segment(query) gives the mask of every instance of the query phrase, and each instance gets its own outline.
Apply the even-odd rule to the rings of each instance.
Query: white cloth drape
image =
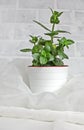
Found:
[[[5,62],[5,64],[3,64],[3,61],[0,61],[0,67],[1,65],[0,72],[0,117],[19,119],[27,119],[25,120],[31,119],[36,120],[49,122],[53,122],[53,130],[84,130],[84,74],[80,74],[71,78],[66,84],[65,86],[56,92],[51,93],[49,92],[40,93],[36,94],[33,94],[30,90],[28,86],[24,81],[22,74],[20,72],[19,68],[14,65],[13,62]]]

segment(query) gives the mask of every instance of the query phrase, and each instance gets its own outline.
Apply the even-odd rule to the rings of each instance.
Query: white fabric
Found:
[[[21,65],[15,66],[15,65],[14,61],[10,62],[11,61],[6,61],[0,60],[0,106],[4,106],[2,105],[9,106],[20,106],[37,109],[47,109],[56,110],[76,111],[84,111],[84,100],[83,102],[84,94],[84,74],[82,74],[72,77],[73,78],[69,80],[63,88],[58,91],[53,93],[47,92],[37,94],[33,94],[30,90],[27,85],[23,80],[23,76],[21,72],[22,71],[26,72],[24,68],[28,68],[27,67],[27,64],[23,66],[25,66],[23,69],[22,66],[21,68],[22,62],[18,63]]]
[[[23,81],[21,75],[20,75],[18,70],[12,62],[8,60],[0,60],[0,106],[16,106],[20,107],[24,106],[23,107],[27,106],[27,102],[29,102],[25,100],[27,100],[26,95],[28,94],[27,92],[28,86],[27,88]]]
[[[55,130],[84,130],[84,84],[84,74],[80,74],[76,76],[72,77],[73,78],[69,80],[63,88],[58,91],[53,93],[47,92],[42,93],[34,94],[30,91],[29,87],[25,81],[23,76],[18,65],[16,67],[14,62],[1,60],[0,63],[0,116],[0,129],[2,128],[5,130],[7,130],[5,126],[1,122],[5,122],[5,123],[10,120],[12,121],[18,118],[18,120],[16,120],[16,124],[21,121],[26,120],[27,123],[29,119],[44,121],[48,122],[50,121],[54,122],[52,123],[47,125],[51,126],[47,128],[47,126],[46,124],[44,129]],[[27,126],[26,125],[28,124],[22,125],[21,123],[22,128],[21,130],[23,130],[24,126],[26,127],[25,129],[25,130],[30,128]],[[19,125],[15,125],[18,127],[14,129],[16,130],[21,128]],[[36,127],[35,129],[41,129],[40,127]],[[32,130],[35,128],[31,128],[29,129]],[[11,125],[10,128],[8,129],[11,129]]]
[[[3,117],[1,116],[6,117],[12,117],[16,118],[31,119],[43,121],[47,121],[52,122],[57,120],[61,120],[62,121],[75,123],[82,124],[84,125],[84,112],[79,112],[63,111],[54,111],[46,109],[42,110],[29,109],[25,108],[17,107],[7,107],[1,106],[0,109],[0,116]]]
[[[19,93],[17,92],[22,93],[25,91],[26,92],[28,88],[28,86],[26,89],[25,85],[23,85],[22,77],[19,73],[18,69],[16,67],[13,63],[14,62],[0,60],[0,95],[14,95]]]
[[[40,121],[53,122],[52,126],[54,127],[51,127],[55,130],[55,129],[58,130],[64,130],[62,129],[67,130],[67,129],[70,130],[84,130],[84,113],[82,112],[68,112],[70,111],[64,112],[55,111],[47,110],[29,110],[24,108],[12,107],[8,108],[10,107],[0,107],[0,116],[2,117],[6,117],[7,119],[7,117],[11,118],[22,119],[20,120],[25,119],[27,122],[28,120],[29,119],[38,120]],[[35,126],[34,127],[36,130]]]
[[[53,128],[52,122],[45,122],[33,120],[27,119],[21,119],[11,118],[7,117],[9,118],[5,117],[1,117],[0,120],[0,130],[53,130],[52,126]]]
[[[58,91],[53,93],[47,92],[36,94],[28,94],[28,97],[29,101],[27,105],[27,107],[31,108],[40,109],[48,109],[55,110],[60,111],[58,110],[65,111],[84,111],[84,99],[83,101],[84,97],[84,74],[80,74],[78,75],[71,78],[73,79],[71,79],[67,82],[65,86]]]

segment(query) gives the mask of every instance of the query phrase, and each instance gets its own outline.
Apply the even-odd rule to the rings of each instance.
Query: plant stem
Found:
[[[52,29],[52,33],[53,33],[55,25],[53,22]],[[53,44],[53,36],[51,36],[51,41]]]

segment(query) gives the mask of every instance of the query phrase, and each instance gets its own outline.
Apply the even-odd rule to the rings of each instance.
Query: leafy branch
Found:
[[[34,36],[30,35],[30,38],[32,39],[29,40],[33,45],[32,49],[30,48],[21,49],[20,51],[25,52],[31,52],[32,54],[33,59],[32,64],[32,66],[60,66],[64,65],[63,59],[64,60],[69,58],[65,52],[64,53],[65,49],[65,48],[69,49],[69,46],[73,44],[74,42],[73,40],[65,38],[66,37],[60,37],[59,34],[62,33],[66,33],[71,34],[70,32],[62,30],[55,30],[55,26],[60,23],[60,19],[59,19],[63,12],[61,12],[55,11],[50,8],[52,15],[51,13],[50,21],[51,27],[52,25],[51,29],[50,29],[43,24],[35,20],[33,20],[34,22],[43,28],[47,31],[49,31],[43,34],[49,36],[50,39],[44,39],[43,37],[39,36]],[[57,40],[55,43],[54,39],[58,39]]]

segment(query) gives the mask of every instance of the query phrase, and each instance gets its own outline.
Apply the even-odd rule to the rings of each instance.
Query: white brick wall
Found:
[[[54,0],[19,0],[19,8],[30,8],[41,9],[45,9],[46,8],[47,9],[49,7],[53,7],[54,5]]]
[[[34,23],[31,21],[34,19],[38,20],[49,26],[49,17],[51,13],[49,9],[48,10],[49,7],[54,8],[59,11],[63,11],[64,12],[62,16],[61,17],[61,22],[59,26],[56,28],[61,29],[62,29],[70,31],[73,34],[71,35],[65,35],[75,40],[76,44],[71,47],[70,50],[67,50],[68,55],[73,58],[77,58],[79,60],[84,58],[84,0],[0,0],[0,57],[3,56],[20,56],[18,57],[26,56],[30,56],[30,54],[26,54],[19,52],[20,49],[28,46],[31,47],[31,45],[28,40],[29,40],[29,34],[43,34],[44,30]]]

